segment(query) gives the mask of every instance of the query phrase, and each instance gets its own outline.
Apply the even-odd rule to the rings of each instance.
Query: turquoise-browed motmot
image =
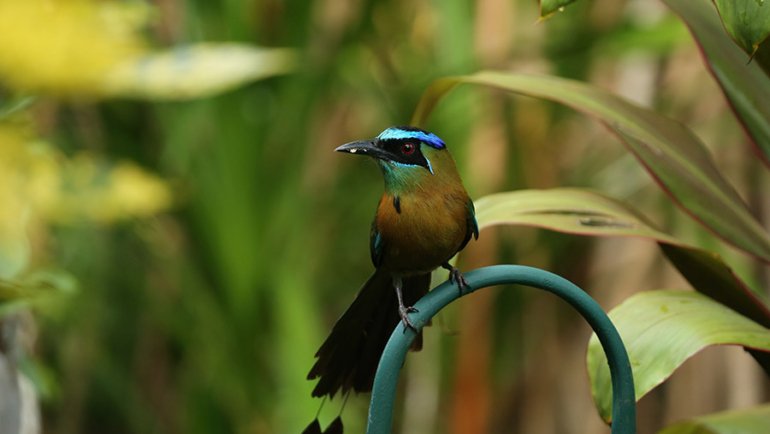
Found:
[[[376,270],[360,290],[355,300],[339,319],[328,337],[316,354],[317,360],[308,375],[308,379],[321,378],[313,391],[313,396],[333,396],[339,391],[367,392],[371,390],[377,365],[387,340],[400,319],[408,327],[414,328],[407,314],[414,311],[412,304],[429,291],[431,271],[441,266],[449,270],[451,278],[462,290],[466,283],[460,271],[447,262],[459,251],[465,247],[471,237],[479,237],[473,204],[463,185],[453,160],[443,141],[432,133],[413,127],[390,127],[374,139],[353,142],[337,147],[336,151],[369,156],[376,160],[383,173],[385,190],[380,200],[370,234],[370,254]],[[422,345],[420,336],[412,346],[416,350]]]

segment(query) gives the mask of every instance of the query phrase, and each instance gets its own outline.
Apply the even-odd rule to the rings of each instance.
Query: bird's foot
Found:
[[[459,290],[461,297],[465,291],[471,288],[463,274],[459,269],[447,263],[443,264],[441,266],[449,271],[449,281],[458,285]]]
[[[408,316],[409,313],[414,313],[418,312],[418,309],[412,306],[405,306],[403,299],[402,292],[402,281],[401,277],[394,277],[393,282],[394,288],[396,292],[398,304],[398,310],[400,318],[404,325],[404,334],[407,328],[411,328],[415,333],[419,331],[417,329],[411,321]]]
[[[399,305],[399,315],[404,326],[404,331],[405,333],[407,328],[411,328],[414,332],[418,332],[417,328],[414,325],[411,321],[408,316],[409,313],[416,313],[420,311],[417,308],[410,306]]]

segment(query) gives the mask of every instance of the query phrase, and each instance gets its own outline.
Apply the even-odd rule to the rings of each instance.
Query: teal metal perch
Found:
[[[626,350],[616,329],[601,307],[585,292],[569,281],[555,274],[536,268],[514,265],[498,265],[478,269],[464,274],[470,287],[460,295],[456,284],[445,283],[434,289],[414,305],[419,311],[409,315],[413,323],[419,330],[440,310],[461,296],[485,287],[506,284],[519,284],[535,287],[553,293],[566,301],[582,315],[596,333],[607,356],[612,382],[613,398],[611,434],[636,434],[636,408],[632,373]],[[405,329],[401,322],[393,332],[385,348],[376,372],[369,411],[367,434],[390,434],[392,429],[392,417],[398,378],[410,344],[416,335],[412,329]]]

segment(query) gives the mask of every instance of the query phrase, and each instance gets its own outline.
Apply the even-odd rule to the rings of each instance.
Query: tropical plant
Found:
[[[630,297],[610,313],[627,345],[633,367],[637,400],[671,375],[690,356],[710,345],[739,345],[748,350],[765,371],[770,373],[770,304],[768,289],[745,284],[718,254],[690,244],[659,230],[634,207],[596,192],[582,189],[554,189],[546,190],[524,190],[489,195],[475,201],[480,228],[496,225],[528,225],[579,235],[641,237],[658,243],[662,252],[697,292],[653,290]],[[423,125],[440,99],[457,85],[471,84],[558,102],[598,119],[616,136],[673,201],[694,220],[723,241],[751,256],[764,268],[770,261],[770,235],[723,175],[704,144],[685,125],[591,85],[558,77],[493,71],[484,71],[469,75],[444,78],[434,81],[423,95],[413,117],[413,124]],[[733,41],[721,30],[716,11],[705,1],[663,0],[687,24],[702,50],[705,60],[747,134],[760,163],[770,168],[770,77],[762,60],[751,62],[770,32],[770,6],[761,1],[734,2],[716,1],[716,6]],[[665,434],[703,432],[761,432],[770,424],[770,405],[744,412],[708,416],[664,429]],[[603,351],[594,335],[588,347],[587,360],[595,403],[602,418],[611,423],[611,395],[609,373]],[[575,0],[561,1],[541,1],[541,16],[550,16]]]
[[[644,86],[657,100],[641,104],[683,120],[699,134],[703,118],[714,124],[704,145],[681,125],[586,83],[601,83],[641,53],[643,67],[674,76],[674,83],[706,82],[704,69],[692,60],[686,29],[653,1],[543,2],[543,15],[554,13],[538,24],[533,0],[459,1],[365,0],[361,1],[163,0],[152,1],[0,0],[0,361],[10,361],[20,386],[1,392],[0,432],[11,431],[18,420],[1,412],[37,394],[46,433],[298,433],[318,410],[305,377],[322,336],[370,271],[365,241],[380,180],[367,166],[337,158],[332,151],[339,144],[407,121],[427,88],[417,114],[450,145],[473,197],[521,187],[531,189],[478,199],[486,228],[477,246],[500,242],[485,255],[473,250],[461,258],[463,269],[486,262],[524,262],[563,274],[588,290],[598,290],[585,270],[601,266],[627,273],[652,266],[604,264],[592,250],[615,241],[489,226],[519,222],[574,233],[649,239],[663,250],[653,269],[665,268],[666,257],[699,293],[642,292],[616,309],[632,320],[669,296],[669,305],[696,304],[730,324],[730,334],[701,336],[685,328],[687,347],[660,360],[664,373],[637,382],[650,388],[701,346],[730,341],[757,346],[766,325],[764,262],[752,258],[766,254],[765,230],[756,223],[758,185],[736,185],[736,179],[756,179],[768,154],[766,48],[758,29],[740,24],[744,16],[759,24],[766,8],[733,15],[737,24],[726,24],[745,48],[758,46],[752,62],[722,31],[707,2],[670,2],[693,30],[710,67],[750,136],[757,157],[744,173],[724,160],[725,148],[741,139],[714,93]],[[588,335],[559,310],[525,294],[489,291],[465,300],[427,331],[425,349],[407,359],[400,432],[498,432],[515,420],[526,433],[532,423],[551,424],[552,432],[585,432],[603,422],[591,416],[589,393],[562,393],[561,387],[584,386],[583,341]],[[456,81],[483,82],[566,103],[607,123],[632,152],[624,154],[611,138],[568,109],[534,99],[478,92],[464,84],[433,108],[429,103]],[[760,408],[685,423],[719,428],[738,418],[764,421],[768,412]],[[345,408],[346,431],[363,432],[366,399],[349,399]],[[677,200],[662,200],[633,159],[636,152]],[[329,421],[339,413],[339,402],[326,402],[320,417]],[[674,202],[704,222],[696,225],[675,212]],[[599,370],[594,376],[597,403],[606,397]],[[499,71],[548,71],[550,78]],[[638,285],[623,277],[634,290],[659,287],[654,283]],[[488,429],[462,419],[472,412]],[[730,4],[716,1],[727,23]],[[725,179],[750,193],[739,197]],[[553,186],[590,186],[598,192]],[[662,341],[655,349],[665,352],[673,342]],[[677,409],[674,398],[659,405]]]

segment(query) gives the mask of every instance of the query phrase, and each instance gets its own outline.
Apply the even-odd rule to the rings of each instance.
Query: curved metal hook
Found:
[[[544,270],[520,265],[497,265],[470,271],[464,275],[470,287],[462,296],[484,287],[506,284],[520,284],[539,288],[552,293],[566,301],[580,313],[596,333],[607,356],[611,375],[613,395],[612,420],[612,434],[636,434],[636,407],[632,372],[627,353],[619,334],[602,308],[584,291],[566,279]],[[392,429],[392,416],[398,378],[410,344],[416,335],[412,329],[405,330],[403,324],[399,323],[387,343],[377,369],[373,387],[366,434],[390,434]],[[410,315],[410,319],[418,329],[423,327],[437,312],[461,296],[456,285],[446,282],[431,291],[414,305],[420,311]]]

